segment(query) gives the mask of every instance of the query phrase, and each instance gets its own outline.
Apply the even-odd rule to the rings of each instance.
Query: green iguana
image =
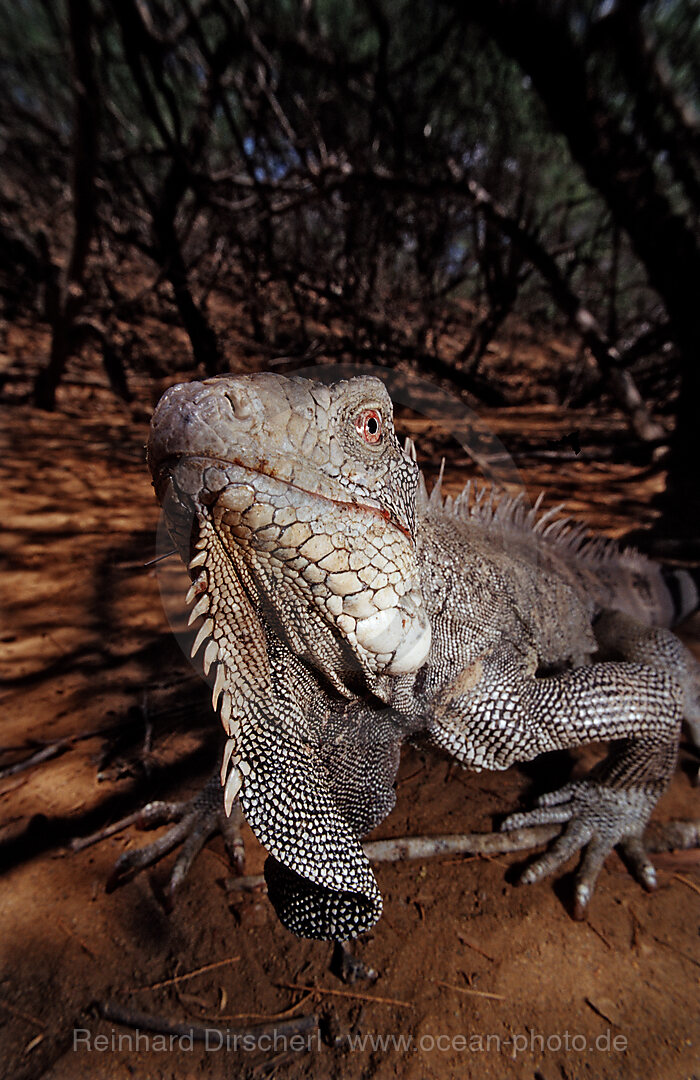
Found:
[[[404,451],[394,435],[391,400],[379,379],[362,376],[330,386],[304,379],[262,374],[220,377],[173,387],[163,396],[152,419],[148,461],[171,535],[191,574],[192,621],[201,620],[192,652],[200,654],[227,737],[221,771],[225,816],[239,803],[250,825],[270,854],[266,869],[269,896],[284,924],[299,935],[342,940],[368,929],[381,913],[381,897],[360,839],[391,811],[401,744],[408,738],[429,743],[471,770],[500,770],[550,751],[606,739],[609,755],[588,777],[541,798],[537,809],[508,817],[503,829],[558,822],[565,826],[553,846],[526,869],[523,879],[534,883],[584,848],[575,888],[578,914],[586,908],[605,856],[618,844],[637,878],[650,889],[655,875],[641,839],[645,826],[674,769],[682,716],[700,732],[700,665],[666,627],[695,607],[699,596],[690,573],[665,571],[652,562],[510,498],[495,499],[467,488],[459,498],[443,498],[437,485],[429,497],[410,445]],[[223,819],[220,791],[210,810]]]

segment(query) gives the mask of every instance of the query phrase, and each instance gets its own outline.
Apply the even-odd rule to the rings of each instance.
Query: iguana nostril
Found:
[[[230,388],[224,391],[224,396],[230,401],[235,419],[242,420],[248,418],[251,414],[251,408],[249,400],[242,388]]]

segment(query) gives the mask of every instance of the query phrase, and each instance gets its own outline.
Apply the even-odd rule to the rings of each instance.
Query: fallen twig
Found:
[[[294,1059],[294,1055],[287,1051],[283,1051],[264,1061],[255,1066],[251,1071],[252,1077],[263,1076],[269,1073],[275,1073],[279,1066],[289,1063]]]
[[[310,999],[314,996],[311,991],[303,996],[293,1005],[275,1014],[255,1013],[224,1014],[220,1013],[215,1014],[203,1013],[197,1018],[201,1020],[228,1021],[232,1020],[255,1019],[271,1022],[278,1020],[285,1019],[291,1016],[300,1008],[307,1004]]]
[[[173,547],[173,549],[163,554],[159,555],[144,563],[138,561],[127,564],[120,564],[128,566],[148,568],[161,562],[177,554],[177,549]]]
[[[542,825],[528,828],[514,829],[503,833],[467,834],[400,838],[367,842],[363,847],[370,861],[401,861],[407,859],[418,859],[447,854],[497,854],[526,849],[546,843],[561,833],[560,825]]]
[[[63,754],[72,744],[72,739],[61,739],[44,747],[27,758],[13,764],[0,769],[0,780],[22,772],[38,764]]]
[[[0,780],[25,771],[30,768],[60,755],[72,747],[76,743],[122,730],[125,725],[121,722],[117,722],[90,731],[71,734],[52,741],[22,760],[0,769]],[[5,753],[19,749],[12,747],[4,747],[0,753]]]
[[[478,946],[477,946],[465,938],[461,935],[458,935],[460,943],[473,950],[481,955],[491,962],[496,962],[495,958],[491,956]]]
[[[401,785],[409,782],[416,778],[425,772],[425,765],[421,765],[417,770],[406,776],[398,778],[397,782],[397,786],[401,786]]]
[[[677,850],[686,850],[700,846],[700,820],[692,820],[690,821],[675,821],[664,823],[652,822],[646,831],[644,839],[647,852],[656,853]]]
[[[221,967],[239,960],[240,956],[236,955],[213,962],[187,972],[150,985],[135,988],[135,990],[155,990],[187,980],[205,972]]]
[[[35,1025],[41,1028],[45,1028],[45,1023],[33,1016],[11,1005],[0,998],[0,1007],[17,1018],[22,1019]]]
[[[663,939],[652,933],[651,936],[654,941],[673,951],[677,955],[685,959],[695,966],[700,968],[700,961],[679,948],[674,944]]]
[[[592,931],[603,943],[609,950],[613,951],[613,946],[598,929],[594,926],[590,920],[591,919],[586,920],[586,924]]]
[[[132,1010],[116,1002],[97,1003],[98,1013],[102,1019],[126,1026],[169,1035],[190,1037],[195,1041],[208,1042],[211,1038],[212,1033],[219,1035],[223,1043],[230,1039],[248,1037],[256,1038],[263,1035],[276,1035],[280,1037],[290,1037],[297,1034],[305,1034],[318,1027],[318,1017],[313,1014],[279,1022],[234,1028],[206,1027],[196,1024],[179,1023],[165,1018],[136,1010]]]
[[[309,985],[286,983],[279,983],[278,986],[286,988],[308,992],[316,995],[326,995],[351,998],[365,1001],[402,1007],[407,1008],[414,1008],[414,1004],[395,999],[376,996],[355,991],[349,991],[319,987]]]
[[[611,1024],[617,1025],[616,1021],[610,1016],[597,1004],[589,997],[584,997],[584,1001],[595,1014]]]
[[[461,987],[450,984],[441,980],[435,980],[437,984],[445,988],[461,993],[473,996],[477,996],[491,999],[504,1001],[507,1000],[504,996],[493,992],[481,991],[474,989],[465,987]]]
[[[68,926],[60,916],[56,916],[56,922],[67,935],[75,940],[86,953],[94,960],[96,960],[96,954],[79,936],[72,928]]]
[[[700,887],[695,883],[683,875],[678,873],[674,873],[673,878],[680,881],[700,895]]]

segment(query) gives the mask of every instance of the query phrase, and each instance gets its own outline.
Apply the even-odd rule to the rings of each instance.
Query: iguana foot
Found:
[[[535,860],[521,875],[521,882],[531,884],[553,873],[580,850],[585,849],[575,880],[573,918],[584,918],[605,858],[617,846],[630,871],[646,890],[651,891],[656,888],[656,871],[647,854],[642,838],[649,816],[657,800],[657,795],[648,795],[638,790],[613,789],[586,779],[567,784],[559,790],[539,797],[536,810],[511,815],[502,823],[501,830],[506,831],[542,824],[565,824],[565,828],[546,853]]]
[[[234,869],[240,874],[244,864],[244,851],[240,830],[242,814],[238,800],[234,802],[230,816],[225,813],[220,779],[218,771],[193,799],[176,802],[153,802],[146,805],[137,816],[135,822],[139,828],[149,829],[171,822],[177,822],[168,832],[143,848],[124,853],[116,863],[105,888],[110,891],[130,880],[140,871],[155,864],[181,843],[182,849],[175,862],[163,892],[163,899],[168,908],[172,907],[175,892],[187,875],[195,859],[213,834],[221,832]],[[131,815],[124,823],[129,824],[134,820]],[[110,832],[118,831],[112,826]]]

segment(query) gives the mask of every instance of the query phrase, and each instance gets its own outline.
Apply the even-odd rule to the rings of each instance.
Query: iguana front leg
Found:
[[[696,747],[700,748],[700,665],[690,651],[670,629],[646,626],[620,611],[604,611],[596,621],[593,628],[600,653],[607,659],[616,659],[642,663],[671,673],[679,685],[683,695],[683,714]]]
[[[604,662],[549,677],[536,677],[531,665],[502,645],[473,663],[440,691],[432,703],[429,740],[473,770],[503,769],[546,752],[604,740],[614,743],[607,758],[585,779],[543,797],[537,810],[510,816],[501,827],[508,830],[539,824],[560,823],[566,827],[552,847],[526,870],[522,880],[532,883],[553,872],[576,852],[585,848],[575,885],[575,915],[583,916],[605,857],[619,844],[633,872],[648,889],[654,887],[654,869],[644,851],[642,835],[654,806],[670,780],[675,763],[682,710],[682,692],[674,677],[647,664]]]

